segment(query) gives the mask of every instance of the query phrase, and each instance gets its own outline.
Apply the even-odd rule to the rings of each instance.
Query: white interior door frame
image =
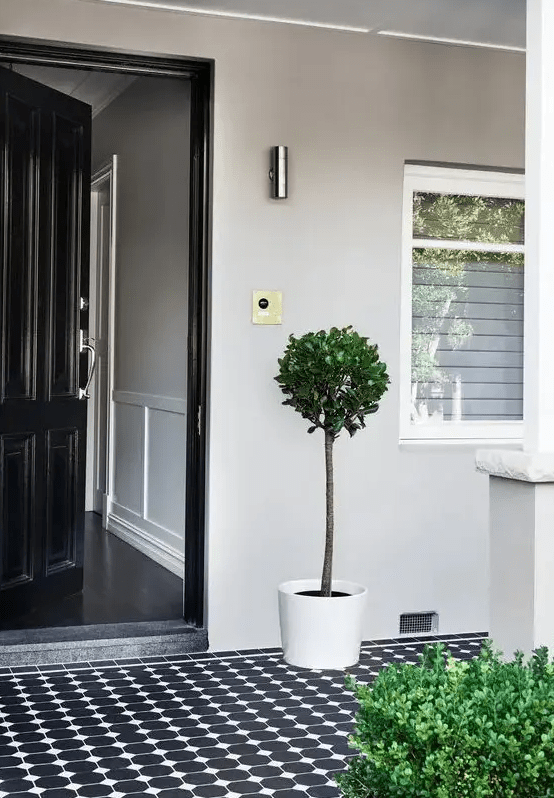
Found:
[[[98,315],[98,302],[102,302],[102,296],[97,296],[98,238],[99,217],[98,212],[98,195],[101,190],[109,189],[110,204],[108,275],[108,293],[107,352],[108,373],[107,378],[106,447],[105,478],[106,492],[103,497],[102,510],[102,526],[107,529],[107,518],[110,512],[114,488],[114,419],[115,415],[113,398],[115,370],[115,303],[116,267],[117,205],[117,177],[118,157],[114,154],[102,168],[91,176],[91,219],[90,302],[91,336],[94,338],[96,322]],[[92,471],[95,461],[95,452],[90,449],[96,446],[96,437],[94,433],[94,425],[98,423],[92,399],[89,405],[89,423],[87,437],[89,449],[87,456],[87,507],[91,501],[92,489]]]

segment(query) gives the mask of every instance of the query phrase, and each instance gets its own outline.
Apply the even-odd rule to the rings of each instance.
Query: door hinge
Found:
[[[198,435],[201,436],[202,430],[202,420],[201,416],[202,406],[200,405],[198,406],[197,417],[197,425]]]

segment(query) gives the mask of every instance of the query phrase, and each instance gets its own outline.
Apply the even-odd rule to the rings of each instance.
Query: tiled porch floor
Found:
[[[0,670],[0,798],[38,795],[44,798],[84,798],[155,795],[164,798],[207,798],[270,795],[280,798],[335,798],[339,794],[331,775],[354,753],[347,743],[357,705],[343,685],[344,673],[299,670],[286,665],[277,649],[65,665],[27,666]],[[415,662],[426,641],[444,640],[455,656],[469,659],[478,653],[485,632],[448,637],[440,636],[364,643],[360,664],[349,672],[368,682],[385,663],[402,660]]]

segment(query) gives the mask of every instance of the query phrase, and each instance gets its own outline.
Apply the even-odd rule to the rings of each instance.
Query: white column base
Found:
[[[501,649],[508,660],[516,650],[521,650],[527,655],[538,646],[547,645],[554,653],[554,454],[538,454],[509,450],[477,451],[476,462],[477,470],[489,474],[490,515],[489,537],[490,541],[489,588],[490,612],[489,633],[496,647]]]

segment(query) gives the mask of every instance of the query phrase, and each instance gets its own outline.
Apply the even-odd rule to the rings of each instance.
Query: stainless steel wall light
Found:
[[[288,146],[272,146],[270,153],[271,155],[269,177],[271,181],[271,197],[277,199],[288,198]]]

